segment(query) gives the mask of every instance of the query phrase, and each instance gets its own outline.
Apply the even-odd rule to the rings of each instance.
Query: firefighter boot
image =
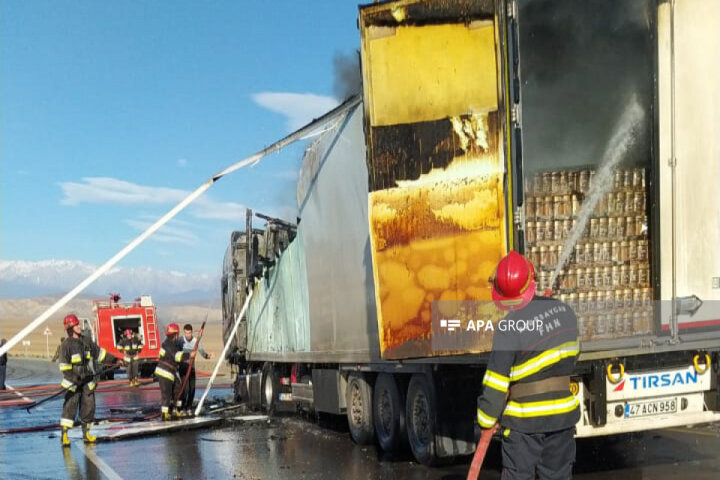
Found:
[[[162,412],[162,420],[165,421],[169,421],[171,420],[171,416],[168,408],[167,407],[163,407]]]
[[[63,447],[68,447],[71,445],[68,434],[69,429],[66,427],[62,427],[61,439],[61,443]]]
[[[84,424],[83,427],[83,439],[84,443],[89,444],[95,443],[97,437],[90,434],[90,425],[88,424]]]

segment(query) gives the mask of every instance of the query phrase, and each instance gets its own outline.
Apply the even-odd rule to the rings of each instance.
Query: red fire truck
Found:
[[[133,302],[125,303],[120,303],[121,297],[116,294],[111,294],[108,299],[93,300],[94,320],[90,326],[92,330],[92,336],[99,346],[105,349],[114,356],[121,358],[125,355],[116,347],[128,328],[138,336],[144,346],[139,354],[140,361],[139,370],[140,376],[145,377],[151,376],[158,359],[159,352],[161,345],[157,323],[156,308],[150,296],[141,296]]]

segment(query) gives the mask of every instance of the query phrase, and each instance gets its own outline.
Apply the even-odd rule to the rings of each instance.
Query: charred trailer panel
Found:
[[[382,359],[422,358],[488,351],[487,338],[454,349],[432,348],[434,302],[451,307],[458,301],[486,301],[490,316],[498,315],[491,302],[490,278],[498,261],[513,243],[508,224],[507,182],[512,173],[507,167],[507,102],[503,70],[502,11],[492,2],[402,2],[364,7],[360,11],[365,119],[369,181],[368,208],[376,307]]]

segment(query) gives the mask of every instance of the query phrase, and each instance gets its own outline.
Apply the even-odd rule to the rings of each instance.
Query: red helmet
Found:
[[[526,258],[515,251],[512,251],[498,263],[492,287],[492,297],[498,307],[503,310],[517,310],[525,307],[530,301],[535,293],[536,289],[535,274],[533,265]]]
[[[127,329],[124,331],[124,335],[129,336],[133,334],[131,333],[133,333],[131,329]]]
[[[178,324],[174,323],[171,323],[166,326],[165,334],[169,336],[170,335],[175,333],[179,333],[179,328]]]
[[[77,325],[80,323],[78,317],[74,314],[68,314],[68,315],[64,317],[63,323],[65,329],[71,328]]]

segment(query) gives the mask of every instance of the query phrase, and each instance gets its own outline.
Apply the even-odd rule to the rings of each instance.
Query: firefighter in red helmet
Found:
[[[119,360],[101,348],[89,338],[83,336],[81,323],[75,314],[69,314],[63,319],[63,324],[68,336],[61,345],[59,359],[59,368],[63,376],[61,384],[66,390],[62,414],[60,422],[62,430],[61,442],[64,447],[70,445],[67,431],[75,425],[75,419],[79,407],[79,414],[83,429],[83,439],[85,443],[94,443],[95,437],[90,434],[90,426],[94,419],[95,409],[95,400],[94,391],[96,387],[95,375],[100,369],[93,364],[113,363]]]
[[[477,421],[481,428],[488,429],[500,427],[502,431],[503,480],[534,478],[547,479],[570,479],[575,458],[574,427],[580,417],[579,400],[570,392],[570,379],[579,350],[577,319],[571,307],[553,298],[535,296],[536,287],[533,264],[513,250],[498,263],[492,284],[492,299],[498,307],[506,312],[504,327],[494,331],[493,346],[483,379],[483,391],[477,403]]]
[[[118,349],[124,353],[124,361],[127,366],[127,375],[130,387],[135,387],[140,385],[138,378],[138,368],[139,354],[142,349],[142,343],[136,334],[130,329],[126,329],[123,333],[123,337],[118,343]]]
[[[181,401],[179,400],[175,404],[175,397],[180,387],[180,381],[177,374],[178,365],[182,362],[194,357],[196,352],[184,352],[179,347],[178,337],[180,329],[177,323],[169,323],[165,329],[166,338],[161,347],[159,354],[159,360],[154,373],[157,377],[159,381],[161,393],[161,410],[163,420],[170,420],[172,414],[176,412],[176,416],[181,416],[180,411]]]

